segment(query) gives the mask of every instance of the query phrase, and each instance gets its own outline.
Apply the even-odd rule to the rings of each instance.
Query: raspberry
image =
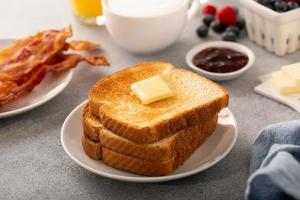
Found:
[[[202,13],[206,15],[211,14],[211,15],[215,15],[217,11],[216,7],[215,6],[211,4],[209,4],[205,5],[202,9]]]
[[[220,22],[225,25],[229,26],[230,25],[235,25],[237,22],[237,16],[235,11],[233,7],[229,6],[226,6],[222,8],[218,11],[217,16]]]

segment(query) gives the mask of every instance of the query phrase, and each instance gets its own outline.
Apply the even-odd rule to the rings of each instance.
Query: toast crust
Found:
[[[103,126],[100,122],[98,117],[94,116],[89,110],[89,104],[87,103],[84,107],[82,114],[82,125],[84,132],[85,136],[86,136],[90,139],[96,142],[98,142],[100,141],[99,134],[99,129],[103,127]]]
[[[188,71],[180,69],[176,69],[171,64],[160,62],[148,62],[124,69],[109,76],[93,85],[89,92],[89,106],[92,113],[99,118],[102,124],[108,129],[115,133],[136,143],[148,144],[156,142],[187,127],[193,126],[214,116],[223,108],[228,106],[229,97],[228,93],[224,88],[205,78]],[[168,109],[165,110],[161,108],[168,107],[174,108],[181,106],[180,97],[172,107],[175,98],[171,98],[153,103],[147,106],[141,105],[136,97],[130,94],[131,93],[129,85],[135,82],[159,74],[164,74],[166,81],[174,81],[182,76],[192,77],[192,79],[208,85],[214,89],[210,92],[214,94],[218,93],[215,98],[211,99],[204,103],[195,103],[191,106],[168,116]],[[134,113],[136,124],[119,116],[113,105],[117,103],[122,106],[121,102],[123,97],[131,103],[128,105],[124,105],[124,111],[129,110],[130,105],[136,106],[139,112]],[[138,123],[139,117],[137,113],[141,113],[141,122]],[[130,118],[133,118],[130,112],[125,115]],[[170,82],[171,90],[173,86]],[[159,120],[155,119],[159,116]]]
[[[100,160],[102,157],[102,146],[100,142],[95,142],[91,140],[83,134],[81,136],[81,140],[82,146],[86,154],[91,158],[95,160]]]
[[[113,151],[146,160],[167,160],[175,156],[176,153],[181,149],[185,149],[190,142],[188,141],[193,141],[201,137],[208,137],[207,133],[212,133],[217,123],[218,117],[216,114],[213,118],[206,121],[198,124],[194,126],[183,129],[174,134],[155,143],[149,144],[143,144],[135,143],[125,138],[119,136],[113,133],[100,124],[101,123],[97,117],[93,117],[93,121],[86,119],[93,115],[90,111],[87,104],[84,109],[85,114],[83,114],[84,133],[89,139],[94,140],[89,135],[99,135],[99,139],[98,142],[101,141],[102,146]],[[90,131],[88,130],[93,130],[94,132],[87,134],[86,131]]]
[[[148,176],[161,176],[170,174],[179,166],[183,164],[186,159],[204,142],[206,138],[212,134],[215,128],[217,121],[217,117],[214,117],[213,122],[206,126],[206,129],[202,132],[196,135],[193,131],[189,131],[184,134],[179,135],[177,139],[173,141],[170,146],[173,152],[172,157],[166,160],[147,160],[128,155],[118,152],[116,152],[105,147],[99,142],[95,142],[91,140],[82,133],[82,142],[83,148],[86,154],[93,159],[100,160],[98,159],[103,159],[103,162],[112,167],[123,170],[131,172],[137,174]],[[143,152],[147,154],[147,150]]]
[[[112,151],[103,147],[102,150],[102,154],[103,162],[108,165],[115,168],[131,172],[137,174],[148,176],[161,176],[171,174],[174,170],[174,159],[172,159],[165,161],[149,161],[136,158]]]
[[[207,137],[213,133],[215,126],[211,125],[207,130],[209,130],[204,134],[200,134],[192,140],[188,137],[184,136],[180,138],[182,140],[177,140],[174,147],[178,149],[173,157],[168,160],[160,161],[151,161],[145,160],[130,156],[110,150],[102,146],[102,158],[105,163],[110,166],[119,169],[131,172],[136,174],[148,176],[162,176],[171,174],[178,166],[182,165],[199,146],[204,142]],[[181,149],[180,149],[175,145],[179,145]],[[184,147],[180,145],[185,143]]]
[[[194,143],[198,145],[205,141],[206,138],[210,136],[213,132],[217,124],[218,117],[214,116],[213,118],[208,121],[204,122],[188,128],[182,130],[158,142],[150,144],[138,144],[112,133],[108,130],[104,129],[100,131],[100,139],[102,146],[110,150],[130,156],[145,160],[150,160],[155,161],[160,160],[162,161],[172,159],[170,158],[175,157],[181,160],[181,154],[183,154],[187,151],[189,152],[192,147]]]

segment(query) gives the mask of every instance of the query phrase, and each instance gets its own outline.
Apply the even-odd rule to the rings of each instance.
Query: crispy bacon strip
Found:
[[[18,40],[10,47],[4,50],[0,51],[0,81],[14,81],[19,79],[20,77],[29,73],[36,67],[46,62],[50,58],[63,49],[66,42],[66,39],[72,35],[71,27],[68,27],[59,31],[57,30],[51,30],[40,32],[33,36],[24,39]]]
[[[64,29],[60,30],[51,30],[40,32],[35,35],[15,41],[9,48],[0,51],[0,106],[20,96],[25,93],[30,92],[34,87],[40,83],[45,76],[47,72],[53,72],[57,73],[68,70],[75,67],[78,63],[83,61],[88,63],[91,65],[109,65],[107,59],[103,56],[88,58],[83,57],[85,56],[74,54],[65,54],[65,51],[70,50],[87,50],[100,49],[100,46],[92,42],[83,40],[68,42],[65,41],[72,36],[72,30],[70,25]]]
[[[104,56],[100,56],[89,58],[84,57],[78,54],[67,54],[65,55],[61,55],[63,56],[62,61],[52,65],[46,65],[47,70],[53,72],[57,73],[65,71],[70,69],[76,67],[78,63],[83,61],[88,63],[91,65],[96,66],[94,65],[101,66],[109,66],[109,62],[107,60]]]
[[[8,94],[15,88],[17,87],[17,84],[15,82],[9,81],[5,81],[7,82],[0,82],[0,99],[2,99],[7,98]]]
[[[11,81],[1,82],[0,83],[0,106],[4,105],[5,104],[10,101],[11,101],[24,94],[27,93],[31,92],[35,86],[39,84],[43,79],[45,76],[47,72],[46,68],[42,66],[36,68],[29,74],[28,75],[28,79],[23,84],[19,85]]]
[[[89,41],[85,40],[75,40],[77,41],[72,41],[69,43],[68,44],[70,49],[79,51],[90,50],[99,50],[101,48],[99,44]]]

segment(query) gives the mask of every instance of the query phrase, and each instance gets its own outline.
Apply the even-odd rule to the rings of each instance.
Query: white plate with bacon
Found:
[[[14,100],[0,107],[0,118],[3,118],[16,115],[28,111],[37,107],[47,102],[56,96],[63,91],[66,86],[68,85],[72,78],[73,70],[69,70],[60,74],[50,74],[45,77],[40,84],[35,87],[30,93],[25,94]],[[6,47],[14,41],[11,39],[0,39],[0,50]]]
[[[73,72],[72,68],[76,67],[78,63],[84,61],[91,65],[105,66],[110,65],[104,56],[96,56],[88,58],[74,52],[76,51],[99,50],[99,45],[85,40],[71,41],[66,40],[72,36],[72,30],[70,26],[60,30],[46,30],[29,37],[17,40],[5,39],[0,40],[0,118],[8,117],[28,111],[49,101],[61,92],[68,84],[72,78]],[[73,50],[71,53],[67,50]]]

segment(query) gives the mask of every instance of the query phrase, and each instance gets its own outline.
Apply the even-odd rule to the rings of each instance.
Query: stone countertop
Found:
[[[75,21],[70,10],[68,1],[56,0],[29,0],[23,1],[12,0],[3,2],[0,7],[0,38],[15,38],[35,33],[37,31],[52,28],[61,28],[69,24],[73,24],[74,38],[90,39],[101,43],[111,63],[111,68],[89,68],[83,63],[76,69],[72,81],[62,93],[47,103],[29,112],[10,118],[0,119],[0,199],[121,199],[173,199],[243,199],[245,187],[248,176],[251,146],[259,130],[270,124],[299,118],[299,114],[290,108],[254,93],[253,89],[259,82],[257,77],[275,70],[284,64],[299,61],[300,51],[284,57],[277,57],[251,42],[245,37],[239,41],[248,46],[255,52],[256,58],[253,68],[235,80],[219,83],[229,90],[230,96],[230,108],[238,121],[239,135],[236,145],[228,156],[212,168],[193,176],[175,181],[156,184],[145,184],[129,183],[112,180],[93,174],[80,167],[65,154],[60,141],[60,129],[65,118],[76,106],[86,99],[88,90],[93,83],[105,76],[125,66],[150,60],[163,60],[185,68],[185,55],[188,50],[198,44],[209,40],[220,39],[215,36],[211,36],[206,40],[198,39],[194,31],[200,23],[200,16],[196,16],[188,25],[178,42],[166,50],[151,56],[141,56],[133,55],[121,49],[112,41],[104,27],[86,26]],[[226,3],[236,3],[233,0]]]

